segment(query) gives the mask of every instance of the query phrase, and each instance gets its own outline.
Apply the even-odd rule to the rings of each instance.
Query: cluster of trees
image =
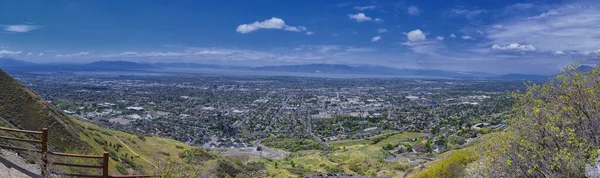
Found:
[[[269,147],[277,148],[292,152],[303,150],[323,150],[324,148],[322,145],[315,141],[311,139],[303,138],[270,138],[263,140],[261,143]]]

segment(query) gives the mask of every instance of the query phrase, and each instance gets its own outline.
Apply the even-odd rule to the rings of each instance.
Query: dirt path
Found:
[[[113,136],[114,138],[118,140],[121,144],[123,144],[125,148],[126,148],[131,152],[137,156],[138,156],[143,160],[147,162],[156,168],[159,168],[151,162],[146,159],[137,153],[127,146],[128,145],[124,143],[124,142],[114,135]]]
[[[24,160],[20,157],[16,155],[16,153],[5,150],[0,150],[0,178],[28,178],[32,177],[37,178],[41,178],[40,174],[40,169],[38,165],[33,164],[29,164]]]

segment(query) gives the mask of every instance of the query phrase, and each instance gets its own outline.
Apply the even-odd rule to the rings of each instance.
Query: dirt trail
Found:
[[[122,144],[131,152],[137,156],[138,156],[143,160],[147,162],[156,168],[159,168],[151,162],[146,159],[137,153],[127,146],[128,145],[124,143],[124,142],[114,135],[112,136],[116,139]]]
[[[40,173],[40,169],[38,165],[32,164],[28,164],[23,158],[19,157],[16,153],[5,150],[1,150],[0,157],[0,178],[30,178],[32,177],[37,178],[41,178]]]

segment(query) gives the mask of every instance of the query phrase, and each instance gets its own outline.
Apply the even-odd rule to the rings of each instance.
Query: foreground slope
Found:
[[[105,151],[110,153],[110,173],[114,175],[125,174],[167,174],[167,177],[181,177],[186,175],[180,175],[168,174],[171,170],[184,167],[192,167],[205,166],[202,170],[189,169],[185,171],[196,171],[205,174],[216,175],[220,177],[227,175],[232,176],[239,174],[249,174],[246,165],[234,160],[217,155],[200,149],[194,148],[174,140],[150,136],[144,136],[113,130],[91,123],[76,119],[56,109],[25,86],[21,84],[5,72],[0,69],[0,126],[29,130],[40,130],[44,128],[48,128],[49,147],[50,151],[84,154],[100,154]],[[84,169],[70,169],[64,171],[75,173],[97,173],[97,172]],[[66,161],[71,162],[89,164],[98,164],[87,160],[70,159]],[[174,162],[182,164],[176,167],[172,167]],[[0,136],[11,133],[0,132]],[[0,140],[4,144],[15,144]]]
[[[50,147],[58,151],[66,151],[71,149],[82,150],[88,150],[92,148],[89,145],[79,139],[79,134],[83,128],[76,124],[63,113],[54,108],[26,87],[18,82],[2,70],[0,70],[0,117],[2,117],[4,122],[8,122],[12,125],[21,129],[30,130],[40,130],[46,126],[49,130],[49,143]]]

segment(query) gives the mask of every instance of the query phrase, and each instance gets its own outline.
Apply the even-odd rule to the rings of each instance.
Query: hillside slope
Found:
[[[21,129],[30,130],[40,130],[46,126],[49,131],[48,139],[50,147],[58,151],[65,151],[73,149],[80,150],[90,150],[89,145],[79,139],[79,134],[82,128],[76,124],[63,113],[54,108],[48,103],[34,93],[25,86],[21,84],[6,73],[0,69],[0,115],[4,120]]]
[[[168,167],[169,160],[181,162],[185,166],[210,166],[210,168],[203,168],[202,172],[220,176],[226,174],[233,176],[240,174],[248,174],[247,167],[238,161],[223,157],[219,155],[210,153],[200,149],[191,147],[175,140],[151,136],[144,136],[113,130],[87,122],[76,119],[56,109],[25,86],[21,84],[5,72],[0,69],[0,126],[29,130],[40,130],[48,127],[49,150],[70,153],[99,155],[106,151],[110,153],[109,172],[113,175],[142,174],[157,174],[173,168]],[[97,174],[95,170],[83,169],[62,170],[70,173]],[[98,164],[98,162],[78,159],[68,159],[63,161],[85,164]],[[192,161],[205,156],[210,155],[208,159],[201,159],[203,163]],[[0,132],[0,135],[16,136],[5,132]],[[5,140],[0,140],[1,144],[7,144]],[[15,145],[12,141],[8,144]]]

